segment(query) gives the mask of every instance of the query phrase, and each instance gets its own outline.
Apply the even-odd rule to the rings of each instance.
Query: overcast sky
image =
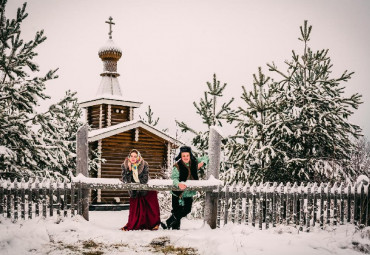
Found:
[[[334,78],[347,69],[356,73],[346,85],[346,94],[361,93],[364,102],[351,118],[351,122],[361,126],[366,136],[370,137],[370,88],[369,84],[370,38],[370,1],[366,0],[312,0],[308,1],[290,0],[279,1],[273,0],[256,1],[216,0],[124,0],[109,1],[87,0],[30,0],[27,7],[28,17],[22,26],[22,37],[30,41],[38,30],[44,29],[48,38],[37,50],[39,54],[36,61],[40,66],[42,75],[49,69],[59,68],[59,79],[47,83],[47,94],[52,97],[51,102],[43,103],[42,107],[59,100],[68,89],[78,92],[78,97],[82,100],[94,97],[100,82],[103,65],[98,55],[98,49],[107,42],[109,26],[105,23],[111,15],[116,25],[113,28],[113,40],[123,51],[123,56],[118,63],[119,81],[125,99],[143,102],[141,109],[137,111],[142,116],[149,104],[160,121],[160,128],[169,127],[170,133],[175,134],[174,119],[184,121],[197,128],[201,128],[201,120],[196,114],[192,103],[200,98],[207,87],[205,82],[212,81],[213,72],[221,82],[226,83],[225,99],[232,97],[237,98],[233,106],[242,105],[240,97],[242,91],[241,86],[252,87],[252,76],[260,66],[267,72],[266,64],[274,61],[282,70],[286,69],[283,61],[291,58],[291,50],[301,53],[304,46],[297,39],[300,35],[299,28],[306,19],[313,27],[310,46],[314,50],[329,49],[329,54],[332,58]],[[19,0],[9,0],[7,7],[7,18],[15,18],[16,9],[24,2]]]

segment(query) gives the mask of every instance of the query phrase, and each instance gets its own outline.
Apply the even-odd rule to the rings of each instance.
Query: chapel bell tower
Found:
[[[85,109],[87,123],[94,129],[99,129],[109,127],[123,122],[132,121],[134,117],[134,109],[139,107],[143,103],[133,101],[125,100],[122,94],[118,78],[120,75],[117,71],[117,64],[122,55],[121,49],[116,45],[112,39],[112,25],[114,25],[112,17],[109,17],[109,21],[105,21],[109,26],[109,38],[105,44],[99,49],[98,54],[103,63],[103,72],[100,74],[101,80],[98,90],[94,98],[80,103],[80,106]]]

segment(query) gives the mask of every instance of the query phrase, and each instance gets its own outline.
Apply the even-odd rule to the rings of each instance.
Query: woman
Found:
[[[125,231],[132,230],[141,230],[145,229],[154,230],[158,229],[160,222],[160,216],[159,205],[157,195],[157,191],[140,191],[132,190],[134,191],[129,191],[130,201],[128,223],[124,227],[120,228]],[[138,183],[145,184],[148,182],[149,168],[148,164],[141,156],[138,150],[133,149],[130,152],[128,157],[121,166],[122,168],[122,179],[124,183]]]

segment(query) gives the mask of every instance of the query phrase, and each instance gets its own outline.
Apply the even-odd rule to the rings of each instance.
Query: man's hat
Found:
[[[178,157],[177,155],[175,159],[177,162],[180,158],[181,160],[181,153],[184,152],[189,152],[190,154],[191,161],[192,160],[196,160],[196,159],[192,153],[191,147],[187,146],[182,146],[181,148],[180,146],[180,151],[178,155]]]

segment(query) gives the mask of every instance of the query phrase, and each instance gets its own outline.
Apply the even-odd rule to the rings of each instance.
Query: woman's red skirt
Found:
[[[130,198],[130,202],[128,222],[123,228],[123,230],[140,230],[147,229],[151,230],[157,228],[160,223],[160,212],[158,200],[157,195],[157,191],[148,191],[146,196],[141,196],[134,198]]]

